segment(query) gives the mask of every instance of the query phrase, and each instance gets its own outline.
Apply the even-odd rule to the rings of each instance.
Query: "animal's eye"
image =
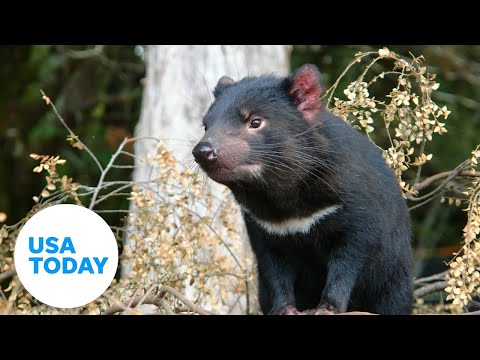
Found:
[[[250,127],[253,128],[258,128],[260,127],[262,123],[262,119],[258,118],[253,118],[250,122]]]

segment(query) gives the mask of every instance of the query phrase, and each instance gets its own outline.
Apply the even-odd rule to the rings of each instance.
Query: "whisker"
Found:
[[[273,160],[274,159],[263,159],[263,164],[266,164],[274,167],[275,170],[284,170],[286,173],[291,174],[293,173],[294,174],[303,182],[304,182],[307,187],[309,186],[308,184],[303,177],[298,174],[293,168],[282,162]],[[285,168],[286,169],[279,169],[274,166],[276,165],[281,166]]]
[[[327,181],[310,170],[306,167],[302,167],[302,171],[306,172],[323,183],[331,189],[333,193],[334,193],[339,197],[341,201],[345,202],[337,190],[334,189]],[[269,161],[275,165],[279,165],[289,169],[294,174],[298,176],[308,188],[309,184],[305,181],[305,179],[296,173],[294,169],[284,163],[279,161],[280,160],[275,160],[271,158],[267,158],[263,157],[261,161],[264,163]]]

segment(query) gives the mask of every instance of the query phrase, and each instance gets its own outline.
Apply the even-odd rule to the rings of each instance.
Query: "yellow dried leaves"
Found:
[[[332,112],[353,123],[357,127],[364,130],[368,137],[378,127],[380,131],[387,130],[390,146],[383,150],[383,155],[388,165],[393,168],[404,191],[410,193],[412,186],[403,180],[403,173],[414,167],[422,166],[431,159],[432,155],[423,154],[424,143],[432,140],[434,134],[442,135],[447,132],[445,125],[445,121],[441,122],[440,119],[446,120],[450,112],[444,105],[441,109],[431,98],[431,93],[439,88],[439,84],[434,81],[435,74],[426,73],[426,67],[422,66],[423,57],[415,57],[410,61],[401,58],[395,53],[386,48],[382,48],[370,62],[357,80],[351,83],[343,92],[347,99],[334,97]],[[396,80],[397,84],[386,96],[387,101],[380,101],[369,95],[369,85],[386,78]],[[365,80],[373,65],[379,59],[391,61],[393,65],[392,70],[383,72],[371,78],[369,82]],[[364,59],[369,53],[360,53],[356,54],[358,60]],[[336,85],[326,93],[333,95]],[[346,70],[358,63],[352,62]],[[413,89],[421,90],[417,94]]]
[[[31,154],[30,153],[30,157],[36,160],[40,160],[40,164],[33,169],[33,172],[39,173],[43,171],[44,170],[48,171],[50,176],[54,176],[56,174],[55,169],[56,171],[56,165],[64,165],[67,161],[63,159],[59,159],[59,156],[54,157],[54,156],[34,154],[35,153]]]
[[[480,230],[480,184],[475,179],[464,193],[467,198],[466,202],[467,206],[465,210],[467,211],[468,215],[467,223],[463,230],[463,236],[464,244],[461,250],[462,254],[457,256],[454,260],[450,262],[450,270],[446,277],[449,285],[445,290],[448,293],[447,300],[452,300],[452,304],[458,308],[457,311],[461,311],[469,302],[473,296],[479,295],[480,281],[480,244],[478,237]],[[480,156],[479,145],[471,152],[472,156],[470,160],[470,170],[476,171],[476,167]],[[453,199],[449,198],[449,204],[453,203]],[[459,206],[458,198],[454,203]]]
[[[45,177],[47,184],[40,194],[41,198],[47,198],[51,195],[51,191],[55,191],[58,190],[67,193],[75,200],[77,204],[81,204],[76,191],[79,184],[72,183],[72,178],[68,178],[64,175],[61,179],[56,171],[57,165],[64,165],[67,161],[64,159],[60,159],[59,156],[42,155],[33,153],[29,156],[35,160],[39,160],[40,164],[33,169],[33,172],[39,173],[45,170],[49,175]],[[35,203],[40,203],[40,196],[34,196],[33,199]]]
[[[225,187],[223,196],[226,201],[214,197],[206,182],[202,180],[202,175],[180,167],[173,155],[163,144],[159,142],[156,154],[148,155],[146,161],[158,174],[154,186],[135,185],[129,196],[133,203],[132,211],[129,215],[129,240],[131,249],[124,252],[123,262],[133,269],[130,284],[146,286],[157,283],[171,286],[182,292],[188,287],[195,295],[197,304],[215,311],[231,301],[231,296],[244,294],[246,290],[245,281],[251,281],[254,263],[247,258],[239,245],[241,241],[237,222],[238,210],[231,195]]]
[[[67,136],[66,140],[70,143],[73,148],[78,148],[76,149],[82,150],[84,149],[84,145],[79,141],[78,136],[74,135],[70,135],[68,136]]]

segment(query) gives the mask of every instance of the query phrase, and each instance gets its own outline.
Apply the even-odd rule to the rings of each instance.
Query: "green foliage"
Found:
[[[32,198],[42,187],[41,180],[30,175],[31,163],[28,159],[28,153],[46,153],[57,154],[69,160],[63,171],[87,184],[95,184],[98,180],[98,174],[86,155],[63,145],[67,133],[41,100],[40,88],[56,100],[57,106],[71,128],[85,140],[103,163],[107,163],[112,152],[126,136],[131,135],[139,115],[142,91],[140,81],[144,74],[144,64],[142,59],[135,55],[133,46],[104,46],[101,52],[84,56],[86,51],[93,50],[92,46],[67,46],[36,45],[32,46],[0,46],[0,136],[0,172],[11,176],[0,176],[0,211],[8,213],[8,223],[14,223],[23,218],[33,204]],[[121,199],[110,199],[110,206],[128,208],[128,201]],[[107,214],[104,219],[117,224],[121,218],[117,215]],[[121,178],[128,174],[115,168],[111,175]],[[125,159],[124,164],[130,164],[131,160]]]

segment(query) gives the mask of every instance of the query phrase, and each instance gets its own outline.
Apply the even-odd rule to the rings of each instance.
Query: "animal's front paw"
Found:
[[[332,315],[336,313],[333,309],[323,305],[316,308],[304,310],[301,314],[304,315]]]
[[[302,313],[293,306],[286,306],[277,310],[273,310],[269,312],[269,315],[299,315]]]

